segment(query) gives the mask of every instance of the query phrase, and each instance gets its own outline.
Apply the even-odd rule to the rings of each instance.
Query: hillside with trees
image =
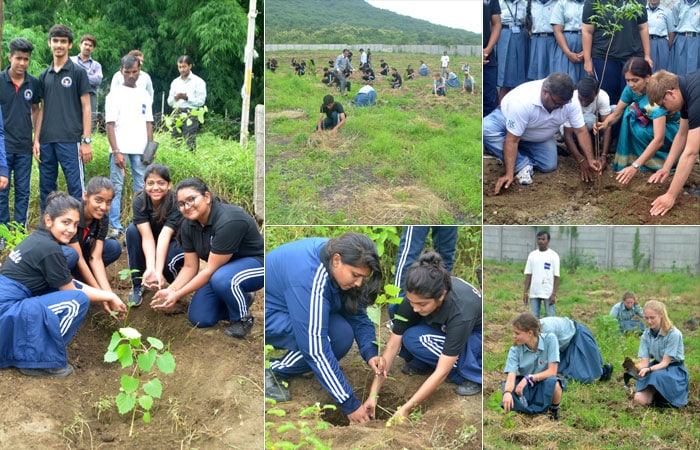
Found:
[[[189,54],[195,62],[193,72],[207,81],[207,103],[210,113],[239,118],[241,107],[241,89],[244,79],[244,52],[247,32],[249,0],[170,0],[166,2],[155,0],[143,0],[136,2],[126,2],[122,0],[104,0],[97,2],[82,0],[67,1],[57,0],[23,0],[4,2],[2,40],[2,66],[6,67],[9,41],[15,37],[26,37],[35,47],[29,72],[37,76],[51,61],[52,56],[47,44],[49,28],[56,23],[63,23],[73,30],[75,37],[71,55],[79,54],[79,41],[82,34],[89,33],[95,36],[98,44],[92,57],[102,64],[105,78],[101,86],[104,95],[108,91],[112,76],[119,69],[121,57],[133,49],[140,49],[145,55],[144,69],[152,78],[155,91],[154,111],[160,111],[162,91],[168,92],[171,81],[178,76],[176,60],[180,55]],[[259,103],[263,103],[263,57],[254,60],[251,110]],[[257,0],[256,35],[255,48],[262,56],[262,34],[264,0]]]
[[[360,42],[390,44],[453,45],[481,45],[481,35],[467,31],[438,25],[374,7],[362,0],[266,0],[265,42],[271,44],[331,44]],[[476,3],[474,14],[482,14],[481,5]]]

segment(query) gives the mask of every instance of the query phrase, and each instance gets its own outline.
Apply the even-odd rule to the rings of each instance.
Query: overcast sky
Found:
[[[479,0],[364,0],[373,6],[416,18],[429,21],[429,22],[454,28],[462,29],[481,34],[483,25],[482,21],[483,1]]]

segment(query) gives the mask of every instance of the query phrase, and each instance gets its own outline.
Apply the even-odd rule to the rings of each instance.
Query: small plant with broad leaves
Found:
[[[141,333],[133,328],[122,328],[114,332],[104,357],[104,362],[109,363],[120,361],[122,368],[130,368],[130,373],[123,374],[120,380],[120,391],[115,400],[119,413],[123,415],[131,412],[131,424],[129,436],[133,435],[134,424],[137,411],[143,412],[142,418],[144,423],[150,423],[151,417],[151,412],[155,399],[161,399],[163,387],[156,373],[171,374],[175,369],[175,360],[173,356],[165,347],[162,341],[153,337],[148,337],[143,342]]]
[[[204,117],[208,110],[207,106],[204,106],[192,109],[187,112],[175,109],[171,114],[164,117],[164,125],[171,133],[174,129],[182,133],[182,127],[186,125],[189,126],[192,124],[192,117],[196,117],[201,126],[204,122]]]
[[[265,437],[267,449],[284,450],[289,450],[303,448],[312,448],[318,450],[331,450],[331,442],[325,442],[317,436],[315,432],[328,429],[329,424],[322,419],[321,415],[324,410],[335,410],[337,406],[326,404],[322,406],[318,402],[313,405],[303,409],[299,413],[301,419],[296,422],[288,421],[278,425],[270,421],[266,421]],[[266,414],[278,417],[286,417],[286,412],[282,409],[278,408],[274,407],[267,410]],[[286,439],[295,432],[298,434],[298,442],[293,442]],[[274,400],[266,399],[267,402],[274,404]],[[276,442],[276,437],[283,439]],[[274,428],[275,436],[271,433]]]

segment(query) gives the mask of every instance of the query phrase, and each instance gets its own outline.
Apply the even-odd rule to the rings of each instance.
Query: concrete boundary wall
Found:
[[[700,226],[580,226],[576,227],[496,226],[484,226],[483,231],[483,258],[504,262],[525,263],[529,252],[536,249],[536,233],[540,230],[547,230],[551,235],[550,247],[556,251],[563,260],[577,254],[583,264],[594,265],[600,269],[615,269],[634,270],[634,244],[637,231],[639,242],[637,253],[640,260],[639,267],[648,269],[654,272],[677,270],[687,271],[695,275],[700,275]]]
[[[359,48],[365,49],[370,48],[373,54],[386,53],[420,53],[440,55],[446,50],[450,56],[482,57],[482,47],[478,46],[457,45],[453,46],[427,45],[403,45],[369,44],[353,45],[343,44],[265,44],[265,52],[283,51],[322,50],[327,50],[335,52],[339,54],[344,48],[348,48],[359,59]]]

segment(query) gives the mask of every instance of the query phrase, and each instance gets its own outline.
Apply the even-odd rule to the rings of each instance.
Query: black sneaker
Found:
[[[66,377],[73,373],[74,369],[71,364],[67,364],[65,367],[59,368],[38,369],[34,369],[20,368],[19,370],[23,375],[37,377],[56,377],[54,378]]]
[[[291,400],[291,395],[287,387],[287,382],[280,377],[276,377],[270,369],[265,369],[265,397],[274,400],[279,403],[286,402]]]
[[[410,363],[406,362],[401,368],[401,372],[407,375],[413,376],[416,375],[427,375],[431,373],[433,369],[427,368],[418,368],[411,365]]]
[[[461,396],[470,396],[475,395],[481,392],[482,388],[481,384],[476,383],[468,380],[466,380],[456,388],[456,393]]]
[[[603,365],[603,374],[600,376],[599,381],[605,382],[610,380],[612,376],[613,370],[613,365],[608,363]]]
[[[549,411],[549,419],[554,421],[558,421],[559,419],[559,412],[560,408],[551,408],[550,406]]]
[[[142,294],[142,286],[134,286],[128,295],[128,301],[129,303],[133,303],[132,307],[137,307],[141,305],[143,299]]]
[[[250,316],[249,317],[233,323],[226,329],[224,331],[226,335],[231,337],[240,339],[249,333],[254,323],[254,317]]]

